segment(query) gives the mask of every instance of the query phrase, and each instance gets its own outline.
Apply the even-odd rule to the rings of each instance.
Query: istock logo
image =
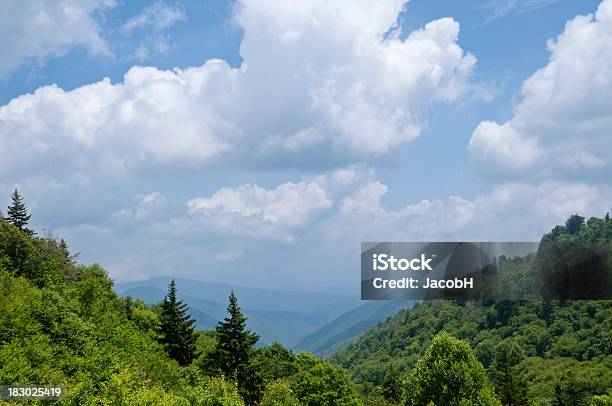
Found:
[[[432,258],[428,258],[423,254],[418,258],[407,259],[405,258],[396,258],[392,255],[382,254],[373,254],[372,256],[373,270],[377,270],[384,271],[389,269],[394,271],[399,270],[403,271],[410,270],[433,270],[429,264],[432,260]]]

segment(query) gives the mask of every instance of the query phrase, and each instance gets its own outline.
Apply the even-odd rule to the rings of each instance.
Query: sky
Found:
[[[8,206],[11,191],[18,187],[33,215],[31,223],[42,234],[66,239],[81,263],[100,263],[117,282],[169,275],[248,286],[358,293],[360,241],[537,241],[541,235],[573,214],[602,217],[611,208],[612,182],[612,0],[592,1],[527,0],[467,2],[436,0],[327,1],[311,0],[279,2],[270,0],[208,1],[137,0],[0,1],[0,204]]]

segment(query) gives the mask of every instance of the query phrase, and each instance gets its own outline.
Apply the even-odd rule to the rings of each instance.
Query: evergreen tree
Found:
[[[74,259],[76,256],[71,255],[67,244],[65,240],[62,237],[59,244],[59,248],[65,260],[65,264],[73,264],[75,263]]]
[[[15,226],[21,230],[25,232],[31,236],[34,235],[34,232],[26,227],[31,217],[17,189],[16,188],[12,196],[12,204],[8,207],[7,212],[7,220]]]
[[[530,404],[528,396],[528,385],[525,376],[517,367],[521,360],[522,356],[520,347],[515,343],[504,341],[496,348],[496,352],[491,369],[491,377],[495,387],[495,391],[504,406],[521,406]]]
[[[381,395],[387,400],[391,402],[397,403],[401,400],[402,392],[402,384],[399,375],[395,369],[392,364],[391,364],[387,370],[382,386]]]
[[[576,214],[574,214],[569,217],[566,222],[565,225],[567,232],[571,234],[576,234],[585,223],[585,218]]]
[[[260,399],[262,388],[261,378],[252,363],[253,345],[258,341],[259,336],[246,329],[246,317],[242,314],[233,291],[229,297],[229,304],[227,310],[229,315],[219,322],[216,328],[217,344],[209,359],[209,367],[214,371],[220,371],[227,378],[236,382],[240,393],[247,404],[252,404]]]
[[[187,305],[182,300],[178,300],[176,296],[176,286],[174,278],[169,286],[168,293],[165,297],[161,305],[161,317],[160,324],[161,336],[159,341],[164,344],[169,355],[182,366],[188,366],[198,355],[196,349],[197,334],[194,327],[195,320],[187,313],[188,309]]]

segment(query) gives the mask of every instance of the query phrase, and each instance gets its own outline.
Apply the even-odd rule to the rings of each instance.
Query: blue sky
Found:
[[[427,1],[335,2],[207,1],[131,1],[91,0],[59,3],[31,1],[0,5],[0,111],[0,192],[7,198],[14,187],[21,189],[32,209],[36,228],[67,239],[85,262],[99,262],[120,281],[170,274],[254,286],[356,290],[360,240],[533,240],[571,214],[602,215],[610,208],[612,63],[612,1],[496,0],[479,2]]]

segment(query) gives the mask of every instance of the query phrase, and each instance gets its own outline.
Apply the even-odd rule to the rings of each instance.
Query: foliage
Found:
[[[192,404],[237,406],[243,404],[235,386],[221,378],[205,380],[191,369],[182,367],[168,356],[157,340],[160,322],[158,315],[141,302],[118,298],[112,289],[112,282],[102,268],[96,265],[82,266],[74,264],[70,257],[57,242],[51,239],[30,237],[11,224],[0,222],[0,385],[31,385],[45,383],[63,386],[69,390],[61,403],[69,405],[88,405],[92,404],[185,405]]]
[[[339,368],[319,359],[308,353],[301,353],[297,358],[299,372],[294,375],[291,379],[291,386],[300,402],[306,406],[352,406],[358,404],[354,392],[354,387],[348,376]]]
[[[388,368],[384,379],[382,385],[381,395],[388,401],[398,403],[401,399],[403,390],[400,377],[392,363]]]
[[[406,398],[404,404],[408,406],[426,405],[430,402],[440,405],[457,406],[465,404],[489,406],[498,404],[487,378],[485,369],[476,359],[468,344],[445,333],[440,333],[434,339],[422,358],[418,361],[415,368],[406,379]]]
[[[297,361],[293,352],[285,348],[280,343],[273,343],[272,345],[256,349],[253,359],[254,367],[259,371],[260,375],[264,382],[268,383],[288,378],[296,373],[298,369]]]
[[[233,293],[230,297],[227,316],[213,332],[195,332],[183,303],[176,299],[176,290],[172,285],[164,303],[151,307],[133,299],[117,297],[107,273],[98,265],[77,265],[65,241],[50,237],[38,238],[8,221],[0,220],[0,384],[23,385],[50,383],[68,388],[67,396],[59,403],[70,405],[112,404],[237,406],[262,400],[262,405],[340,406],[345,405],[389,406],[397,403],[398,383],[404,378],[406,395],[402,401],[406,405],[497,405],[485,367],[503,404],[572,405],[610,405],[612,389],[612,302],[608,301],[444,301],[425,302],[386,320],[334,355],[331,363],[307,353],[296,355],[279,344],[254,349],[258,336],[246,329],[246,320]],[[590,243],[597,248],[598,258],[609,267],[612,256],[612,222],[609,218],[585,220],[577,216],[543,236],[542,242]],[[525,258],[503,258],[500,263],[518,289],[528,289],[533,280],[532,270],[545,262],[546,256],[541,253]]]
[[[194,394],[192,394],[192,404],[204,406],[243,406],[244,404],[243,400],[238,393],[236,385],[219,377],[216,377],[205,380],[203,387],[203,390],[199,390]]]
[[[590,406],[612,406],[612,396],[606,395],[599,395],[597,396],[593,396],[591,399]]]
[[[264,390],[261,402],[261,406],[300,406],[299,402],[293,393],[289,385],[286,381],[275,381],[268,384]]]
[[[503,340],[496,348],[493,362],[490,371],[491,379],[494,384],[496,393],[498,397],[504,405],[513,406],[529,405],[528,386],[524,373],[518,366],[524,357],[520,346],[512,340]]]
[[[528,400],[535,404],[549,405],[554,401],[556,387],[558,392],[562,392],[565,385],[562,378],[564,370],[570,370],[587,402],[592,396],[603,396],[612,391],[612,301],[598,300],[565,301],[551,300],[533,300],[518,302],[489,300],[485,302],[469,301],[428,301],[418,304],[411,310],[402,311],[373,328],[331,357],[332,362],[347,369],[355,382],[367,393],[373,393],[380,390],[387,370],[392,363],[401,376],[408,376],[431,343],[431,337],[443,331],[468,343],[479,361],[486,367],[495,381],[494,370],[502,368],[500,358],[494,368],[498,346],[503,342],[508,342],[521,360],[511,367],[511,373],[523,375],[528,388]],[[588,243],[601,248],[602,258],[612,258],[612,222],[607,215],[604,219],[591,218],[577,227],[558,226],[543,237],[542,242],[572,241]],[[501,264],[518,285],[528,286],[532,281],[532,268],[539,265],[536,255],[525,258],[504,258]],[[518,381],[513,386],[523,386]]]

